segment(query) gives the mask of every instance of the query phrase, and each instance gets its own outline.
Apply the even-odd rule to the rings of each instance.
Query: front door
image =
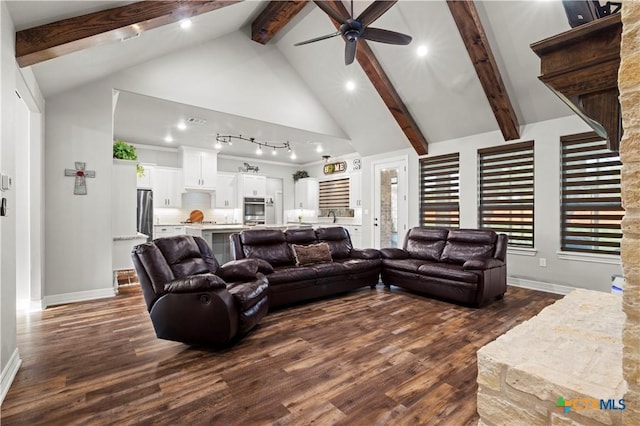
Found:
[[[402,247],[403,239],[407,229],[408,218],[407,197],[407,157],[402,157],[392,160],[385,160],[373,163],[374,175],[374,216],[373,220],[374,248]]]

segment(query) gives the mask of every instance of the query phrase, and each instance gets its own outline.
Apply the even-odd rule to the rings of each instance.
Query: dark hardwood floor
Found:
[[[285,425],[332,424],[363,425],[386,424],[464,425],[476,423],[476,350],[555,301],[560,296],[511,287],[503,300],[478,310],[433,300],[396,289],[365,289],[336,298],[311,303],[270,313],[256,330],[229,349],[190,347],[156,338],[138,286],[124,287],[117,297],[50,308],[18,319],[18,345],[23,363],[0,411],[2,425],[71,424],[241,424],[272,424]]]

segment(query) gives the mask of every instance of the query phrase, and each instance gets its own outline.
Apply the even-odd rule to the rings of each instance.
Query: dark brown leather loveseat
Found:
[[[393,248],[381,248],[382,264],[381,277],[385,286],[396,285],[429,296],[459,303],[478,307],[503,296],[506,291],[506,260],[507,236],[490,230],[464,229],[453,230],[422,228],[417,227],[409,230],[406,236],[403,249]]]
[[[365,286],[375,287],[379,280],[381,260],[379,251],[374,249],[354,249],[348,232],[344,227],[328,227],[319,229],[271,230],[247,230],[231,236],[232,252],[233,259],[263,259],[273,266],[274,272],[267,275],[269,283],[269,298],[271,307],[277,307],[345,292]],[[308,246],[324,242],[328,245],[331,257],[328,261],[296,266],[292,245]]]
[[[220,266],[203,238],[186,235],[161,238],[133,247],[132,258],[139,279],[143,294],[157,337],[189,344],[222,344],[227,343],[243,335],[255,327],[268,311],[268,282],[261,272],[260,261],[230,262]],[[273,269],[267,266],[266,272]]]

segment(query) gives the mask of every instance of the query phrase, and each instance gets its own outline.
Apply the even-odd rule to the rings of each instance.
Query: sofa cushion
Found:
[[[244,255],[247,258],[253,258],[262,259],[274,266],[293,264],[293,258],[283,232],[278,230],[251,230],[240,233],[240,238]]]
[[[160,238],[154,241],[156,245],[161,252],[176,278],[183,278],[192,275],[207,273],[211,272],[209,267],[202,257],[200,249],[192,236],[187,236],[181,235],[172,237]]]
[[[319,228],[315,231],[318,240],[328,244],[333,259],[337,259],[349,257],[352,249],[353,248],[347,231],[342,227],[331,227],[327,228]]]
[[[446,239],[449,231],[445,229],[413,228],[408,231],[405,249],[411,258],[439,261],[446,241]]]
[[[326,262],[332,262],[332,259],[328,244],[323,242],[323,243],[308,245],[302,245],[292,244],[292,248],[296,266],[300,266],[305,265]]]
[[[478,275],[464,270],[461,265],[442,263],[439,264],[435,263],[422,264],[418,269],[418,273],[427,276],[449,279],[455,281],[461,281],[469,283],[477,283],[478,279]]]
[[[424,260],[407,258],[409,259],[386,259],[382,258],[382,264],[384,268],[388,268],[400,270],[410,272],[417,272],[419,267],[427,262]]]
[[[462,265],[467,260],[471,258],[488,258],[492,256],[494,249],[494,245],[490,244],[478,244],[450,241],[446,242],[440,261],[458,264]]]
[[[256,274],[260,272],[264,274],[269,274],[274,271],[273,267],[267,262],[261,259],[243,259],[227,262],[218,269],[217,274],[218,275],[228,282],[248,280],[252,280],[256,278]]]
[[[316,271],[309,267],[305,267],[285,266],[283,267],[276,267],[274,273],[269,275],[268,280],[270,285],[276,285],[284,283],[290,283],[300,281],[316,279],[317,275]]]
[[[315,231],[311,228],[306,229],[290,229],[285,231],[285,238],[287,243],[303,245],[315,244],[319,241],[317,241]]]
[[[325,277],[336,276],[340,275],[341,276],[347,274],[347,268],[344,264],[336,262],[332,262],[328,263],[320,263],[307,266],[315,270],[318,278]]]
[[[495,244],[497,239],[497,235],[494,231],[486,229],[460,229],[449,231],[447,241],[463,242],[467,243],[484,244]]]
[[[346,258],[344,259],[340,259],[334,262],[334,264],[339,263],[345,266],[346,272],[351,274],[355,274],[372,271],[378,271],[381,264],[381,260],[377,258],[375,259],[350,259]]]

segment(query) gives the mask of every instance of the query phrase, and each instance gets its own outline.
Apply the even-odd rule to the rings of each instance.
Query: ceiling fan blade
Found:
[[[393,1],[381,0],[376,0],[363,11],[356,19],[361,22],[363,26],[367,26],[372,23],[382,15],[395,4],[397,0]]]
[[[361,37],[372,41],[385,43],[389,44],[404,45],[408,45],[412,41],[412,37],[398,32],[375,28],[366,28],[361,36]]]
[[[346,23],[350,16],[343,16],[342,13],[336,10],[332,7],[326,1],[318,0],[314,0],[314,3],[328,15],[333,19],[341,24]]]
[[[294,44],[294,46],[298,46],[303,45],[330,38],[340,35],[341,35],[341,31],[337,31],[337,32],[330,34],[318,37]]]
[[[356,52],[357,44],[357,38],[356,38],[352,40],[345,40],[346,44],[345,45],[345,65],[350,65],[354,60]]]

